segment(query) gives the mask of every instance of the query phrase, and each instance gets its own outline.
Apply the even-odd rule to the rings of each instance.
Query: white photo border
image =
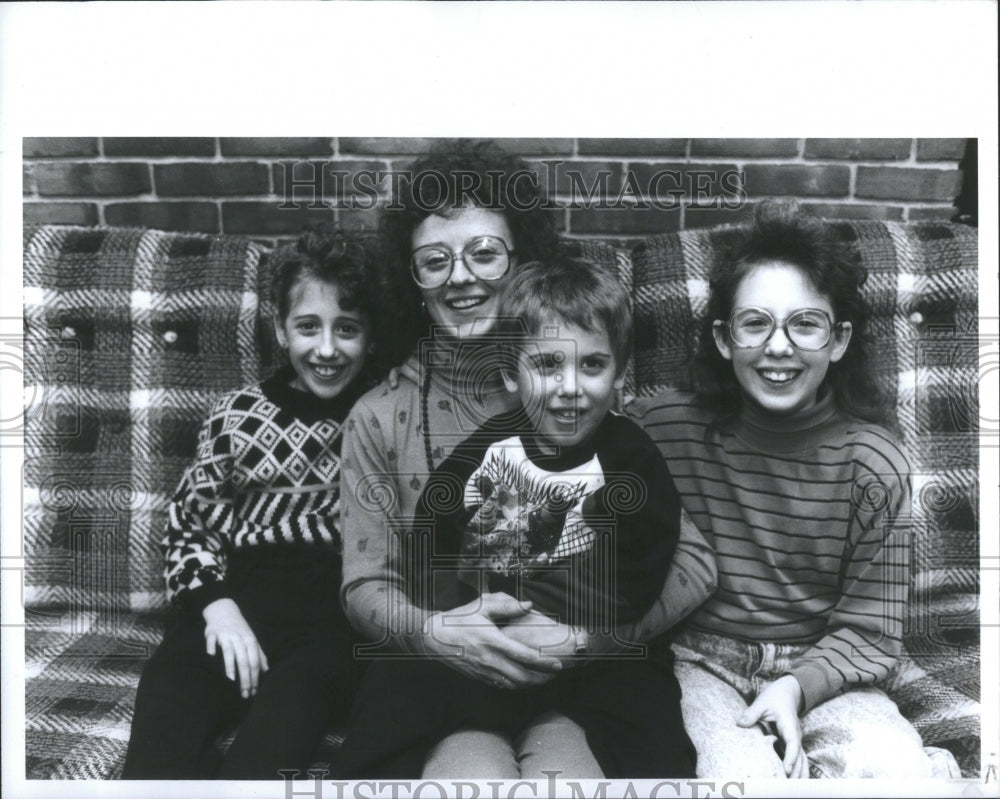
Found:
[[[21,140],[26,136],[344,135],[381,136],[695,136],[732,137],[869,136],[974,137],[979,139],[981,333],[998,337],[997,258],[997,5],[987,0],[831,2],[589,3],[235,2],[199,3],[10,3],[0,6],[0,319],[21,317]],[[3,638],[3,794],[16,797],[137,796],[135,783],[24,781],[23,635],[18,625],[21,456],[17,448],[5,448],[0,459]],[[1000,740],[998,660],[1000,575],[997,530],[1000,473],[994,441],[985,439],[981,457],[983,740]],[[994,782],[754,784],[744,795],[891,796],[1000,796]],[[287,797],[279,783],[148,783],[141,796]],[[22,406],[21,375],[3,368],[0,419],[16,418]],[[997,363],[987,363],[980,388],[981,408],[1000,407]],[[311,789],[296,785],[296,796],[313,796]],[[589,797],[597,787],[593,782],[581,786]],[[635,783],[640,793],[656,783]]]

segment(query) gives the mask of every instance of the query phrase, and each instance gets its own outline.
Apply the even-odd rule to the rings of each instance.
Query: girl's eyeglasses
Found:
[[[727,325],[731,342],[739,348],[751,348],[763,346],[770,340],[779,324],[787,338],[796,348],[807,351],[814,351],[822,349],[828,344],[835,329],[839,328],[825,310],[805,308],[795,311],[782,319],[775,319],[771,313],[763,308],[736,308]]]
[[[508,272],[514,250],[509,249],[501,238],[490,236],[483,236],[470,240],[463,248],[461,254],[456,254],[441,245],[425,245],[414,250],[411,256],[411,272],[414,280],[420,288],[431,289],[444,285],[450,278],[454,268],[455,261],[461,258],[466,268],[478,279],[489,281],[499,280]]]

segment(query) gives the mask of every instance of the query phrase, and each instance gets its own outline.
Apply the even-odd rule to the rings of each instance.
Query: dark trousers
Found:
[[[432,746],[462,726],[491,730],[513,737],[542,712],[555,709],[582,726],[592,752],[608,778],[695,778],[695,750],[684,728],[680,705],[680,691],[668,654],[665,660],[602,660],[564,671],[543,687],[515,691],[497,689],[463,675],[437,660],[378,661],[369,665],[356,698],[346,739],[334,762],[334,777],[348,779],[419,779],[426,755]]]
[[[314,750],[331,724],[345,722],[361,674],[352,653],[355,638],[339,605],[340,568],[339,557],[324,549],[276,546],[239,550],[230,559],[225,580],[269,660],[269,669],[261,674],[257,695],[243,700],[238,682],[227,679],[221,654],[207,655],[202,616],[178,613],[168,628],[165,638],[146,666],[140,680],[122,779],[281,779],[278,769],[298,769],[304,774]],[[216,738],[240,724],[235,740],[224,756],[214,745]]]

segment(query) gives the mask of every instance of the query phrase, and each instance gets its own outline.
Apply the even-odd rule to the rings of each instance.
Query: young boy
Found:
[[[502,592],[532,604],[526,627],[510,628],[511,636],[531,641],[530,624],[567,624],[567,646],[552,648],[567,655],[560,675],[541,687],[512,691],[499,672],[477,680],[433,660],[381,661],[373,664],[358,696],[345,744],[338,756],[337,775],[350,778],[407,778],[419,776],[426,751],[459,727],[496,730],[512,736],[544,709],[563,713],[583,727],[590,747],[607,777],[692,777],[695,752],[682,726],[678,689],[667,647],[655,643],[640,657],[584,658],[587,633],[612,631],[615,625],[641,617],[660,593],[678,535],[680,501],[657,447],[636,425],[611,410],[622,384],[629,351],[631,319],[627,295],[614,277],[585,262],[560,259],[522,265],[502,296],[501,312],[512,323],[504,333],[504,384],[521,402],[515,413],[492,418],[455,449],[429,480],[417,509],[411,536],[400,544],[415,554],[414,602],[437,611],[475,604],[484,592]]]

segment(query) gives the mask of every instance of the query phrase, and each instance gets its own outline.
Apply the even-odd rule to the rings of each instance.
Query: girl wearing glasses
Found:
[[[867,276],[853,254],[825,225],[782,204],[760,205],[752,226],[738,231],[711,273],[709,302],[692,371],[694,395],[676,391],[635,403],[634,412],[664,453],[686,508],[716,548],[719,585],[714,595],[691,616],[674,640],[685,725],[698,751],[698,776],[753,777],[927,777],[931,769],[917,733],[875,683],[888,675],[900,653],[909,564],[906,524],[910,498],[910,471],[905,454],[881,422],[879,395],[865,352],[866,308],[859,291]]]
[[[391,205],[384,211],[380,233],[398,313],[399,355],[406,358],[403,375],[412,375],[393,390],[386,383],[363,396],[351,413],[345,438],[342,480],[344,567],[342,598],[350,621],[371,642],[357,652],[360,658],[413,656],[438,657],[464,675],[511,691],[545,684],[582,649],[617,646],[614,640],[582,641],[566,624],[518,624],[530,611],[506,593],[488,594],[458,609],[431,613],[429,597],[414,596],[409,563],[421,553],[400,552],[398,531],[421,522],[413,516],[429,474],[487,419],[516,409],[518,398],[504,388],[495,328],[500,292],[521,263],[548,260],[559,244],[536,186],[522,161],[487,142],[444,141],[411,167],[411,176],[434,175],[435,179],[400,181]],[[491,731],[468,729],[448,737],[428,753],[423,777],[544,778],[545,769],[580,778],[603,776],[580,727],[563,716],[541,716],[513,741]],[[667,628],[707,597],[714,574],[706,564],[707,544],[690,524],[683,530],[660,602],[632,629],[621,634],[643,641]]]

